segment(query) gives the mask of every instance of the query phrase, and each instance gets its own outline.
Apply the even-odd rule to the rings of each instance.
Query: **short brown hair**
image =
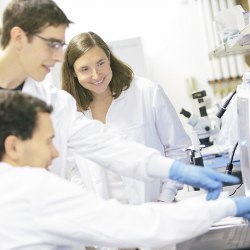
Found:
[[[1,40],[1,45],[3,49],[7,46],[10,40],[10,32],[12,28],[16,26],[21,28],[26,32],[29,37],[40,32],[47,26],[57,26],[63,24],[67,26],[72,23],[54,1],[50,0],[12,0],[7,6],[4,12],[3,17],[3,22]]]

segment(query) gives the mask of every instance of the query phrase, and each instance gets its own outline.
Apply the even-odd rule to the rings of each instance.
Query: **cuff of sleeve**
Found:
[[[155,155],[151,157],[148,163],[147,170],[148,174],[150,177],[159,178],[168,178],[169,176],[169,172],[172,165],[175,160],[173,159],[157,155]]]
[[[177,190],[168,189],[164,189],[160,194],[158,199],[159,201],[168,202],[172,202],[174,199],[177,193]]]
[[[228,216],[235,216],[236,214],[236,206],[234,202],[231,198],[227,197],[229,198],[220,198],[216,200],[212,201],[209,201],[209,205],[212,211],[218,211],[215,213],[213,213],[213,222],[215,222]],[[224,207],[224,209],[221,208]]]

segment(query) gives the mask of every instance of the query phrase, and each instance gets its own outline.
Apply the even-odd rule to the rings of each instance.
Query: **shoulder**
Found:
[[[144,88],[149,87],[150,89],[150,87],[152,88],[157,86],[158,85],[151,80],[147,78],[138,76],[135,76],[133,80],[131,85],[134,84],[140,87],[146,87]]]
[[[75,103],[75,99],[68,93],[65,91],[58,88],[48,81],[46,81],[38,82],[32,79],[27,79],[24,86],[23,91],[24,92],[38,97],[42,99],[48,103],[49,104],[56,105],[54,104],[61,105],[68,103],[66,105]]]
[[[135,76],[132,82],[131,81],[130,91],[133,92],[140,94],[149,96],[154,97],[152,96],[158,95],[159,92],[162,92],[162,89],[160,85],[147,78]]]
[[[44,82],[40,85],[43,85],[47,90],[47,94],[50,95],[52,96],[50,97],[57,99],[55,100],[59,99],[65,101],[67,101],[74,102],[74,98],[67,92],[63,90],[58,88],[49,82]]]
[[[1,182],[4,186],[4,183],[19,183],[18,186],[23,189],[26,184],[24,183],[28,183],[28,186],[33,187],[40,183],[46,178],[47,174],[48,174],[46,170],[42,168],[22,167],[14,167],[6,163],[2,162],[1,161],[0,168],[1,166],[0,176],[4,178]],[[24,185],[20,184],[23,183]]]

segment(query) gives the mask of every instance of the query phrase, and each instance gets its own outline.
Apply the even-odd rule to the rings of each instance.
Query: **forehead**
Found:
[[[67,26],[63,24],[56,26],[48,26],[43,29],[39,34],[42,35],[48,39],[54,39],[62,41],[66,40],[65,39],[65,33]]]
[[[108,58],[106,54],[103,49],[97,46],[95,46],[93,47],[85,53],[80,56],[75,62],[74,66],[82,66],[82,64],[86,64],[86,65],[91,63],[95,63],[100,60]]]
[[[34,139],[36,137],[49,137],[53,135],[54,133],[54,131],[51,119],[50,114],[43,112],[39,112],[37,115],[36,127],[33,134]]]

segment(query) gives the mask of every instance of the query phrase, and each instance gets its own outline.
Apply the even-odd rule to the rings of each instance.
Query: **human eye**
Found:
[[[47,146],[48,145],[52,144],[53,139],[52,138],[48,138],[46,141]]]
[[[105,61],[103,60],[97,63],[98,68],[99,67],[104,66],[105,65]]]
[[[50,44],[49,44],[52,49],[59,49],[63,47],[62,43],[55,41],[51,41]]]
[[[65,46],[63,45],[67,45],[63,42],[59,41],[51,40],[52,41],[48,41],[48,43],[51,49],[54,50],[58,50],[63,48]]]
[[[88,72],[89,69],[85,67],[82,68],[81,67],[79,71],[82,73],[84,73]]]

